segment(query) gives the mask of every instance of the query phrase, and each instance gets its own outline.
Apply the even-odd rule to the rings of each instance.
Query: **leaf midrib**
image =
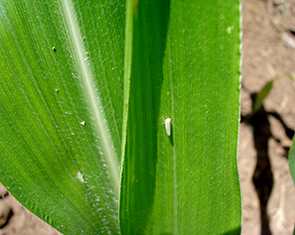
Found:
[[[86,52],[85,48],[81,40],[80,30],[78,26],[78,22],[75,16],[73,9],[72,4],[70,0],[64,0],[66,1],[61,1],[66,23],[67,24],[71,42],[74,48],[74,52],[76,56],[77,65],[81,72],[81,76],[85,86],[84,85],[85,89],[83,90],[84,94],[87,98],[90,108],[94,117],[95,127],[95,131],[100,140],[102,151],[105,157],[107,165],[109,166],[111,179],[115,193],[118,195],[119,189],[120,174],[118,164],[117,157],[113,147],[113,142],[110,134],[108,130],[107,123],[104,122],[105,118],[101,108],[102,106],[97,98],[95,98],[99,96],[95,84],[93,74],[89,66],[84,63],[84,56]]]

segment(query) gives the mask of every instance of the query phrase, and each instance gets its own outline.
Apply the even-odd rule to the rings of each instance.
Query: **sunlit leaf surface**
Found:
[[[176,0],[152,1],[128,1],[125,31],[125,1],[81,1],[75,0],[51,1],[14,1],[2,0],[0,4],[0,62],[1,66],[0,101],[0,180],[24,206],[65,234],[84,234],[119,233],[119,223],[122,234],[234,234],[240,232],[241,220],[241,202],[237,166],[237,151],[239,108],[240,23],[239,12],[239,1],[180,1]],[[171,134],[164,128],[163,119],[171,118]],[[120,224],[118,220],[118,202],[120,192]],[[121,160],[123,172],[120,187],[120,166]],[[123,95],[123,76],[125,91]]]
[[[20,202],[30,210],[65,234],[95,234],[109,232],[115,234],[119,231],[118,214],[118,201],[120,177],[120,164],[123,106],[123,84],[125,5],[125,0],[103,1],[80,1],[76,0],[48,1],[18,1],[2,0],[0,4],[0,55],[1,75],[0,92],[0,180]]]
[[[133,30],[130,34],[133,40],[132,51],[131,76],[125,75],[125,79],[130,79],[130,98],[127,131],[120,200],[120,226],[123,234],[240,234],[241,218],[241,202],[237,163],[237,149],[239,118],[240,56],[240,28],[239,1],[190,1],[166,0],[164,1],[140,1],[126,12],[133,16]],[[171,136],[167,135],[162,119],[171,118]],[[127,44],[125,50],[129,50]]]

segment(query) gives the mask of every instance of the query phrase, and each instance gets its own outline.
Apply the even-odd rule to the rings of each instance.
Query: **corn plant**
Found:
[[[240,2],[236,0],[189,1],[167,0],[160,1],[124,0],[96,0],[19,1],[1,0],[0,5],[0,57],[1,68],[0,99],[0,126],[1,136],[0,181],[24,206],[64,234],[239,234],[241,225],[241,199],[237,165],[237,150],[240,102]]]

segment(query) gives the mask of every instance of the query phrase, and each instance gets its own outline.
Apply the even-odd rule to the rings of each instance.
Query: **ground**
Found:
[[[295,70],[295,40],[294,34],[295,28],[295,1],[274,1],[244,0],[243,5],[243,42],[242,53],[243,57],[242,74],[241,117],[238,159],[243,201],[243,221],[242,234],[275,234],[292,234],[294,226],[295,210],[295,196],[294,185],[289,171],[287,155],[295,128],[295,108],[295,83],[286,75]],[[249,115],[252,110],[252,100],[256,93],[260,91],[265,84],[277,76],[282,77],[275,84],[259,112],[249,122]]]
[[[242,78],[241,101],[241,117],[238,158],[243,202],[243,219],[242,234],[247,235],[271,234],[276,235],[292,234],[295,217],[295,194],[294,185],[289,172],[287,154],[295,128],[295,82],[288,77],[288,73],[295,72],[295,0],[243,0],[243,17]],[[0,185],[0,235],[28,235],[32,234],[45,235],[59,234],[55,230],[22,207],[4,188]],[[275,83],[262,108],[250,119],[253,98],[267,82],[271,80],[279,74],[280,79]]]

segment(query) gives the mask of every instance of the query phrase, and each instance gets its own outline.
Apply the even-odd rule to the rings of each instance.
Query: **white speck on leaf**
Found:
[[[230,34],[233,28],[233,26],[229,26],[226,31]]]
[[[83,183],[84,183],[84,180],[82,175],[78,170],[77,175],[78,179]]]

